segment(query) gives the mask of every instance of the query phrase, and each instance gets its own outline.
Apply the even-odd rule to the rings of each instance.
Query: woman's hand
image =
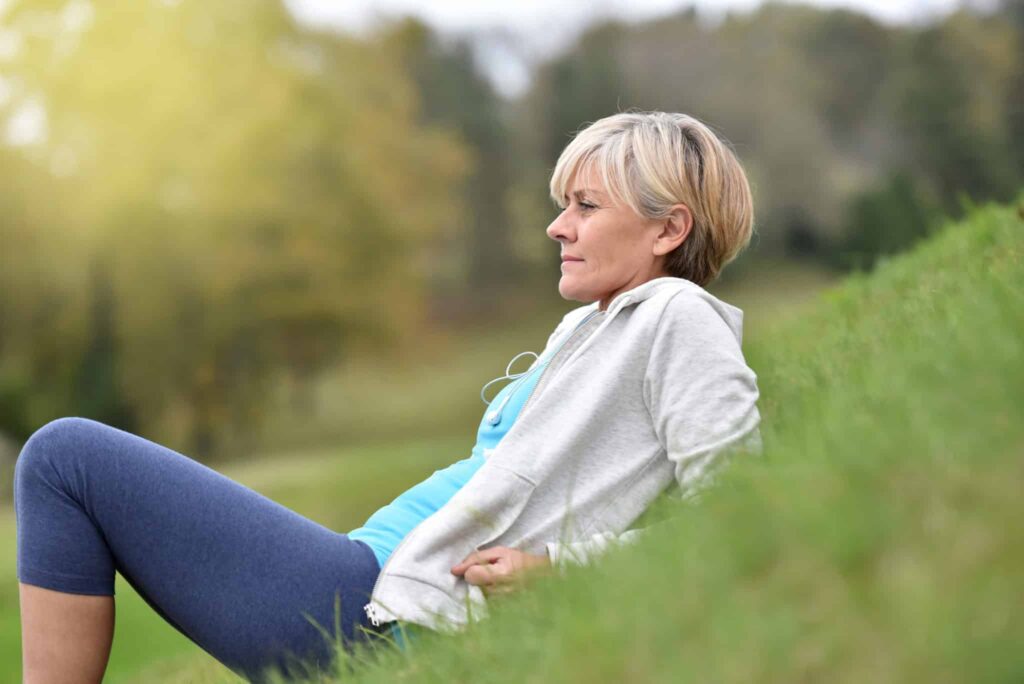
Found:
[[[486,594],[506,593],[521,585],[526,575],[550,567],[548,556],[531,554],[515,549],[499,546],[473,552],[461,562],[450,569],[453,574],[462,577],[469,583],[481,587]]]

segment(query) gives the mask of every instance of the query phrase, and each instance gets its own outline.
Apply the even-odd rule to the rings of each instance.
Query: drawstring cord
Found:
[[[538,367],[539,354],[531,351],[526,351],[518,354],[507,364],[505,374],[486,383],[481,389],[480,396],[485,405],[490,406],[493,400],[488,400],[486,396],[487,389],[493,384],[507,380],[518,382],[523,382],[525,377]],[[492,425],[496,425],[500,422],[502,413],[506,405],[515,393],[510,391],[499,406],[486,415],[487,421]],[[597,311],[591,311],[567,334],[563,338],[554,353],[558,351],[573,334],[577,330],[598,313]],[[512,373],[512,367],[522,356],[532,356],[534,360],[526,370],[520,373]],[[604,327],[609,321],[605,321],[599,329]],[[626,297],[624,301],[629,301]]]
[[[504,375],[491,380],[482,387],[480,394],[482,401],[489,406],[493,400],[486,399],[486,392],[489,387],[494,384],[506,380],[516,380],[528,374],[533,367],[533,362],[531,362],[531,366],[521,373],[512,373],[512,368],[518,359],[524,356],[532,356],[535,362],[539,356],[535,352],[529,351],[525,351],[516,355],[508,364]]]
[[[509,362],[506,368],[505,374],[486,383],[482,388],[480,394],[481,398],[485,405],[490,406],[494,399],[488,400],[486,396],[487,389],[494,384],[507,380],[519,382],[533,370],[539,355],[531,351],[526,351],[518,354]],[[487,414],[487,419],[490,424],[495,425],[500,422],[502,413],[505,406],[515,392],[509,392],[501,404],[495,409]],[[524,371],[520,373],[513,373],[512,368],[518,360],[525,356],[533,356],[533,363]]]

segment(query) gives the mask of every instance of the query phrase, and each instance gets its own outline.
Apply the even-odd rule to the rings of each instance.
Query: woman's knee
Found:
[[[95,442],[100,431],[109,428],[101,423],[88,419],[76,417],[64,417],[49,422],[34,432],[22,448],[15,465],[15,487],[30,473],[46,476],[55,473],[69,460],[78,457],[86,446]]]

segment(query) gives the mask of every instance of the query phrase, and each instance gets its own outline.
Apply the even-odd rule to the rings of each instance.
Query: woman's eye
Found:
[[[582,209],[588,211],[596,208],[596,206],[587,202],[580,201],[579,204]]]

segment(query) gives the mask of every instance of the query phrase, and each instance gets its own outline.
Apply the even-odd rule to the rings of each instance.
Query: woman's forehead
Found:
[[[593,163],[583,163],[570,177],[566,189],[567,194],[573,194],[576,192],[590,192],[602,195],[606,197],[608,196],[607,190],[601,178],[601,174],[596,172]]]

